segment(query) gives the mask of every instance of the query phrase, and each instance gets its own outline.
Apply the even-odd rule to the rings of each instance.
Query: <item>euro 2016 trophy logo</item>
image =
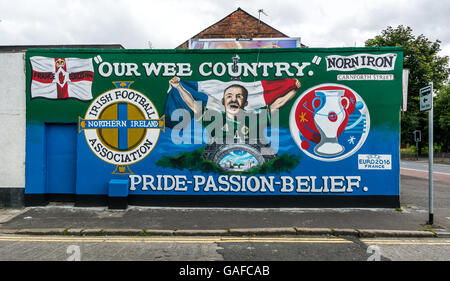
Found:
[[[370,118],[367,106],[359,95],[353,90],[345,86],[337,84],[321,84],[305,91],[295,102],[290,114],[290,129],[292,137],[303,152],[312,158],[323,161],[338,161],[347,158],[357,151],[364,143],[368,135],[370,127]]]
[[[106,92],[98,96],[91,104],[88,109],[84,118],[79,117],[79,133],[84,132],[87,143],[96,156],[106,162],[116,166],[112,174],[133,174],[128,165],[134,164],[144,159],[154,148],[159,138],[160,131],[165,129],[165,116],[160,117],[152,101],[142,93],[130,88],[132,82],[128,81],[112,82],[117,88]]]

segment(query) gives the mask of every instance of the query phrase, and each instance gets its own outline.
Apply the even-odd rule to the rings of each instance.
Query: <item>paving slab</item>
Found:
[[[68,206],[48,206],[46,207],[29,207],[0,225],[0,233],[33,234],[77,235],[152,235],[219,236],[234,235],[238,236],[255,235],[321,235],[375,237],[381,236],[388,237],[402,236],[429,237],[436,236],[436,232],[449,233],[448,229],[437,225],[432,229],[426,225],[427,213],[419,209],[408,209],[400,211],[393,209],[311,209],[289,208],[265,208],[255,209],[233,208],[183,208],[141,207],[131,206],[125,210],[110,210],[106,208],[87,208]]]

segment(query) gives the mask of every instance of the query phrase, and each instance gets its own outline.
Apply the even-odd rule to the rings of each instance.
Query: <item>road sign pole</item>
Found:
[[[416,160],[419,160],[419,151],[418,142],[416,139]]]
[[[433,160],[434,156],[433,137],[433,84],[434,83],[430,82],[431,90],[431,108],[429,111],[429,219],[428,224],[432,225],[434,223],[433,200]]]

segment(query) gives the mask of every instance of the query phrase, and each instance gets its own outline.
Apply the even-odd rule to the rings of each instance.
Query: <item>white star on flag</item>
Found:
[[[348,141],[350,144],[354,144],[355,137],[353,136],[351,136],[348,140]]]

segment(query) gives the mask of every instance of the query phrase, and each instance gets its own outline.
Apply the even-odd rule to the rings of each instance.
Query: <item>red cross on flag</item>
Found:
[[[50,99],[62,99],[73,98],[85,101],[93,99],[91,90],[94,73],[92,59],[68,58],[51,58],[39,56],[34,56],[30,58],[32,70],[31,95],[32,98],[40,97]]]

